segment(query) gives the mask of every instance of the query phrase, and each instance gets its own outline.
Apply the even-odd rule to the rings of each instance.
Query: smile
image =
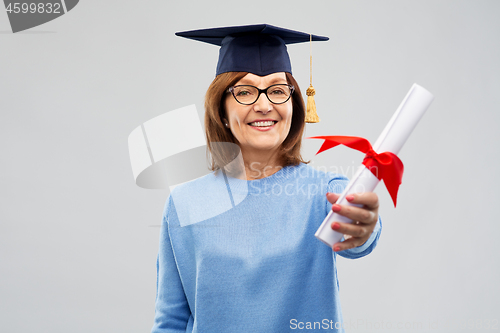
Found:
[[[273,128],[277,121],[258,121],[247,124],[249,125],[255,129],[262,131],[271,130],[269,129]]]

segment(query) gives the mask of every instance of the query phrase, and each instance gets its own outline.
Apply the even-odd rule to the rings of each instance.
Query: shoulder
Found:
[[[315,167],[301,162],[299,165],[287,166],[283,169],[283,175],[279,181],[282,186],[293,188],[296,188],[298,192],[305,192],[309,194],[314,193],[323,194],[327,192],[334,192],[338,193],[342,192],[345,187],[348,183],[348,178],[340,174],[330,172],[324,167]]]
[[[214,172],[212,172],[206,175],[183,183],[177,185],[170,188],[170,192],[169,196],[166,201],[164,209],[164,217],[167,212],[172,210],[175,197],[175,201],[179,201],[182,199],[192,197],[194,194],[199,193],[211,183],[215,182],[217,177]]]
[[[327,171],[326,167],[318,166],[320,167],[314,167],[308,164],[301,163],[292,167],[297,169],[297,176],[321,180],[329,182],[336,182],[334,181],[343,182],[347,182],[348,178],[344,175]]]
[[[212,172],[204,176],[178,185],[173,188],[165,205],[164,212],[164,216],[169,222],[183,226],[199,222],[227,210],[231,205],[231,198],[230,200],[226,181],[222,172]]]
[[[221,172],[216,173],[212,172],[206,175],[183,183],[177,185],[171,189],[171,196],[181,197],[189,195],[195,191],[199,191],[207,188],[213,187],[213,185],[221,182],[224,183],[224,179]]]
[[[298,169],[297,175],[301,178],[306,178],[306,182],[310,182],[319,183],[326,186],[326,192],[333,192],[338,193],[342,192],[347,185],[349,180],[346,176],[338,173],[329,172],[326,167],[320,166],[316,167],[306,164],[302,163],[296,166]]]

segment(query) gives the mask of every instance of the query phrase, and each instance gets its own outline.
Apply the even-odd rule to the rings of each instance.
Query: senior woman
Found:
[[[345,176],[317,171],[301,158],[300,149],[305,123],[305,108],[299,87],[292,75],[290,62],[285,44],[328,39],[267,25],[209,29],[184,32],[177,35],[221,46],[216,75],[205,96],[205,124],[207,141],[210,152],[212,173],[176,187],[169,196],[164,210],[157,267],[156,313],[152,333],[181,332],[221,333],[226,332],[286,332],[296,330],[343,332],[336,266],[336,254],[349,258],[359,258],[371,252],[376,245],[382,227],[378,215],[378,199],[375,193],[360,193],[348,196],[347,200],[360,206],[343,206],[334,204],[347,182]],[[329,249],[313,235],[331,209],[357,222],[350,224],[334,222],[332,228],[346,235],[346,239]],[[239,149],[236,153],[229,148],[220,142],[232,144]]]

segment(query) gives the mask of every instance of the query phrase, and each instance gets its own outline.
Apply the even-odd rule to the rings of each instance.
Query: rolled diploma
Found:
[[[415,127],[433,100],[433,95],[425,89],[417,84],[413,85],[400,105],[373,146],[374,151],[378,153],[387,152],[391,152],[397,155]],[[375,175],[367,168],[363,165],[361,165],[352,179],[341,194],[337,202],[339,204],[353,206],[354,204],[349,203],[345,198],[349,193],[372,192],[375,188],[379,181]],[[341,222],[351,223],[352,220],[336,213],[330,211],[315,234],[317,238],[326,244],[331,247],[342,239],[343,234],[335,231],[331,229],[331,225],[334,221]]]

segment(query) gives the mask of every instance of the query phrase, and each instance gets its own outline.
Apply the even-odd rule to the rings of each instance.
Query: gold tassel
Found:
[[[306,91],[307,99],[306,115],[305,122],[310,123],[316,123],[320,121],[318,114],[317,116],[315,101],[314,99],[315,91],[314,87],[312,85],[312,35],[310,35],[310,45],[311,49],[310,54],[310,85]]]
[[[307,100],[307,104],[306,111],[307,109],[306,117],[305,121],[308,123],[316,123],[320,121],[318,114],[317,116],[315,101],[313,96],[315,95],[315,90],[311,84],[307,90],[306,89]]]

